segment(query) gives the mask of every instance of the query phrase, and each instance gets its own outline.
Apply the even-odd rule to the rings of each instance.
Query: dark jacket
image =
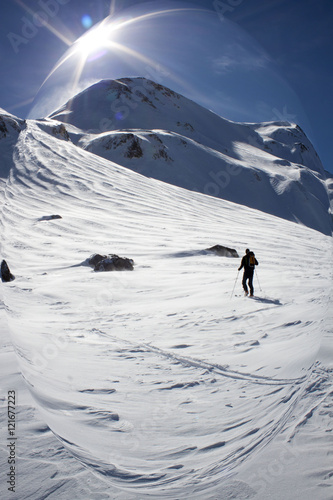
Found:
[[[255,266],[255,265],[259,265],[259,264],[253,252],[251,251],[244,255],[242,259],[241,264],[238,270],[240,271],[243,267],[246,274],[250,274],[253,273]],[[254,258],[255,264],[251,266],[250,263],[250,257],[253,256]]]

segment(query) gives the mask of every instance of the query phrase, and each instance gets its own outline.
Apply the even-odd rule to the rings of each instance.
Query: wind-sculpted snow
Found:
[[[3,253],[17,279],[3,288],[7,314],[22,372],[47,424],[74,456],[119,488],[155,498],[208,498],[230,473],[252,458],[279,434],[307,389],[325,325],[329,277],[327,273],[332,239],[307,228],[231,202],[192,192],[145,177],[78,148],[71,143],[45,133],[33,122],[29,122],[26,130],[22,131],[14,153],[15,166],[6,187],[2,217],[3,229]],[[253,299],[243,297],[239,276],[235,296],[231,297],[239,262],[200,251],[218,242],[243,252],[248,245],[255,251],[259,264]],[[82,265],[90,255],[97,252],[103,254],[115,253],[132,257],[136,266],[132,273],[96,273],[88,266]]]

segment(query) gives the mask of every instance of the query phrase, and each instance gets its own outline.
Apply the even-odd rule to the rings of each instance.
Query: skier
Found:
[[[246,252],[242,259],[241,264],[237,271],[240,271],[244,267],[244,271],[242,283],[246,297],[248,294],[247,280],[250,290],[250,296],[252,297],[254,293],[253,282],[253,277],[255,266],[259,264],[253,252],[246,248]]]

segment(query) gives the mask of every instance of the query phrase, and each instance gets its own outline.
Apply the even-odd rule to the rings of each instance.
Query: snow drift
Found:
[[[329,430],[328,417],[332,409],[330,397],[330,368],[320,352],[323,337],[329,334],[331,237],[327,236],[329,226],[305,227],[306,210],[292,197],[298,181],[308,201],[313,223],[325,217],[322,173],[313,156],[292,146],[292,134],[302,134],[296,127],[279,124],[246,125],[232,124],[187,101],[194,124],[182,125],[181,139],[191,144],[191,160],[170,171],[177,158],[179,135],[171,129],[174,113],[182,113],[183,98],[158,87],[159,99],[171,100],[171,111],[164,110],[170,127],[155,129],[158,102],[137,102],[153,110],[143,129],[129,128],[130,140],[156,134],[173,162],[157,157],[174,176],[172,184],[159,181],[84,149],[86,140],[102,139],[104,133],[92,134],[82,110],[82,104],[58,112],[56,120],[27,121],[8,148],[14,146],[11,171],[6,181],[1,217],[1,251],[16,279],[2,286],[6,313],[21,370],[46,424],[76,458],[111,484],[111,498],[217,499],[227,494],[237,498],[268,498],[270,487],[255,475],[244,473],[244,467],[253,464],[279,437],[287,447],[295,444],[304,426],[320,408],[324,432]],[[237,198],[231,201],[213,193],[195,192],[176,185],[183,174],[186,180],[199,150],[209,156],[225,154],[232,180],[224,190]],[[237,250],[240,256],[249,245],[259,262],[254,299],[243,298],[237,270],[240,261],[201,251],[218,244]],[[92,253],[127,255],[135,261],[135,270],[129,273],[96,273],[85,263]],[[261,186],[256,209],[240,203],[245,173],[263,178],[257,184],[270,190],[278,170],[286,185],[278,178],[273,201]],[[324,500],[323,484],[330,488],[328,472],[322,466],[315,478],[310,474],[304,482],[311,496]],[[296,161],[302,153],[310,166],[302,165],[266,152],[264,142],[279,150],[279,139]],[[283,200],[296,210],[302,225],[270,213],[270,201],[281,215]],[[94,127],[104,113],[97,101],[91,106],[88,90],[85,94]],[[46,494],[43,484],[38,484],[38,495],[60,494],[51,479]],[[217,149],[223,133],[216,125],[223,123],[229,155]],[[197,182],[207,182],[206,170],[197,166]],[[126,141],[113,150],[125,160]],[[66,499],[72,496],[63,480],[59,488]],[[233,160],[242,173],[231,176]],[[209,116],[217,122],[208,135]],[[112,140],[126,130],[116,129]],[[284,475],[288,473],[288,465],[282,465]],[[137,153],[129,161],[141,160]],[[253,140],[244,142],[248,132]],[[194,113],[204,117],[194,121]],[[235,284],[236,296],[230,297]],[[256,191],[252,186],[253,204]]]

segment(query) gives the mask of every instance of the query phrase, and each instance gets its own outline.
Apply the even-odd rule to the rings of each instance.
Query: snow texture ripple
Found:
[[[215,498],[220,485],[248,463],[294,421],[290,441],[311,416],[311,409],[304,417],[295,417],[300,404],[312,392],[323,331],[329,330],[327,322],[330,294],[331,238],[311,229],[232,202],[189,191],[143,176],[48,134],[35,122],[30,121],[21,133],[14,152],[14,167],[6,184],[2,214],[2,251],[17,279],[3,288],[7,317],[22,373],[47,425],[77,459],[120,490],[149,498]],[[230,296],[237,274],[239,261],[197,251],[220,242],[242,253],[248,245],[255,251],[259,264],[253,299],[243,297],[239,276],[234,297]],[[94,252],[120,254],[134,259],[136,269],[130,273],[96,273],[83,263]],[[61,218],[47,218],[51,214],[59,214]]]

